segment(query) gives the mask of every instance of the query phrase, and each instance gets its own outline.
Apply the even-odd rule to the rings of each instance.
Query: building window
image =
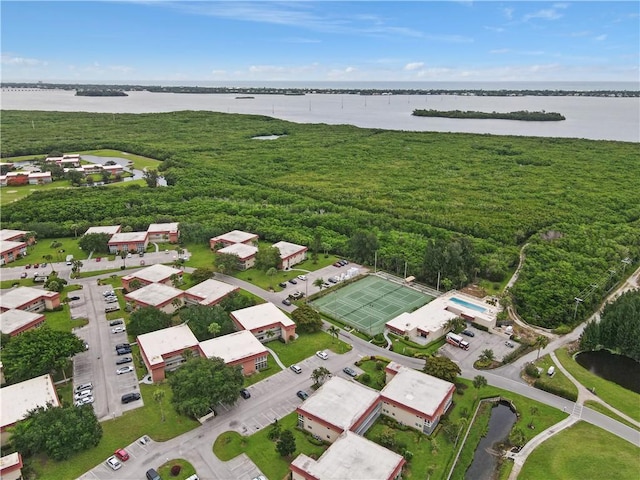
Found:
[[[255,366],[256,370],[259,370],[267,368],[267,360],[268,358],[269,357],[266,356],[262,357],[256,358],[255,362]]]
[[[304,425],[304,416],[302,414],[298,414],[298,426],[303,427]]]

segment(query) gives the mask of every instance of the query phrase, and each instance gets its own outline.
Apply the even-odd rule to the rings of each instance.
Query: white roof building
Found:
[[[237,230],[233,230],[222,235],[212,238],[211,241],[213,243],[221,242],[231,244],[240,243],[244,243],[254,241],[258,239],[258,235],[251,233]]]
[[[112,226],[95,226],[91,227],[86,231],[84,235],[91,234],[103,233],[111,235],[115,235],[115,234],[120,232],[121,226],[119,225],[114,225]]]
[[[155,234],[169,232],[177,232],[179,228],[179,222],[171,222],[169,223],[150,224],[147,230],[148,234]]]
[[[169,279],[173,275],[182,275],[182,270],[177,269],[161,264],[154,264],[122,278],[125,281],[136,278],[145,282],[152,283],[160,283]]]
[[[236,243],[220,249],[216,253],[223,254],[229,254],[238,256],[242,261],[253,256],[258,252],[258,247],[241,243]]]
[[[18,287],[7,292],[0,296],[0,309],[4,310],[17,309],[26,305],[37,301],[42,298],[52,300],[59,296],[59,293],[30,287]]]
[[[185,293],[186,297],[193,300],[202,305],[210,305],[216,303],[228,295],[240,289],[236,286],[212,279],[208,279],[186,290]]]
[[[263,329],[275,324],[279,324],[283,327],[292,327],[296,324],[276,306],[272,303],[269,302],[253,306],[231,312],[231,317],[240,328],[251,331]]]
[[[0,395],[2,399],[0,403],[0,421],[2,430],[14,424],[25,417],[29,411],[41,406],[45,406],[49,404],[54,407],[60,406],[60,404],[51,376],[47,374],[12,385],[0,389]]]
[[[279,241],[271,246],[277,248],[280,252],[280,256],[283,260],[295,255],[306,251],[308,247],[299,245],[284,241]]]
[[[144,231],[145,232],[120,232],[113,235],[109,241],[110,244],[115,243],[129,243],[146,242],[148,236],[148,232]]]
[[[329,424],[342,432],[352,429],[369,416],[379,397],[379,392],[358,383],[335,376],[327,381],[297,409],[302,414]]]
[[[362,480],[391,480],[399,477],[405,461],[403,457],[387,449],[352,432],[346,432],[316,460],[301,453],[290,465],[293,480],[307,479],[326,480],[343,480],[347,479]]]
[[[19,333],[39,324],[43,323],[45,319],[44,315],[37,313],[21,310],[11,309],[0,313],[0,330],[3,334],[7,334],[11,335]]]
[[[1,229],[0,232],[0,241],[8,241],[12,240],[21,239],[24,235],[28,233],[27,231],[14,230],[6,229]]]
[[[387,371],[397,372],[380,393],[383,400],[388,400],[400,405],[404,408],[430,417],[435,417],[445,401],[455,391],[455,385],[449,382],[401,365],[392,361],[387,367]]]
[[[207,358],[218,357],[223,359],[226,364],[233,364],[246,359],[250,357],[264,355],[265,357],[268,353],[264,345],[257,340],[254,335],[247,331],[240,331],[211,339],[200,343],[200,348]]]
[[[186,324],[183,324],[175,326],[137,336],[137,341],[139,346],[150,366],[163,363],[165,357],[169,356],[177,352],[181,352],[185,349],[194,349],[198,344],[198,340]]]
[[[159,308],[171,302],[176,298],[180,298],[184,295],[184,291],[165,284],[157,283],[152,283],[125,295],[125,300],[131,300],[137,303],[141,303],[147,306],[153,306]]]

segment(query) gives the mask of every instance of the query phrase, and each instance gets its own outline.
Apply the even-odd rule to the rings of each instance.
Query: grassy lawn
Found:
[[[45,312],[45,323],[53,330],[66,332],[70,332],[75,328],[81,327],[87,324],[89,320],[82,318],[76,320],[72,320],[69,312],[70,307],[66,304],[61,304],[63,309],[59,311],[49,311]]]
[[[418,354],[435,354],[445,343],[444,337],[434,341],[424,346],[419,345],[413,342],[407,341],[397,335],[391,334],[389,335],[393,342],[393,351],[403,355],[412,357]]]
[[[534,480],[615,478],[619,480],[637,480],[639,475],[638,470],[640,451],[637,447],[612,434],[585,422],[579,423],[555,435],[536,448],[527,459],[518,477],[519,480]]]
[[[55,387],[58,397],[60,401],[62,406],[69,405],[73,405],[73,387],[72,382],[66,382],[68,383],[56,385]]]
[[[76,259],[83,260],[87,258],[87,254],[80,249],[78,245],[77,239],[70,237],[65,238],[51,239],[44,239],[40,240],[35,244],[27,248],[27,256],[19,259],[7,265],[11,267],[23,266],[28,264],[41,263],[47,261],[42,256],[51,255],[53,262],[57,262],[64,261],[67,255],[71,254]],[[55,241],[61,243],[61,246],[52,249],[51,244]],[[50,273],[52,268],[49,264],[43,271]],[[33,268],[27,271],[31,277],[35,271]]]
[[[593,410],[603,414],[619,422],[624,424],[633,429],[639,430],[637,426],[629,422],[612,411],[608,408],[598,402],[591,400],[587,400],[583,405]]]
[[[276,451],[274,442],[267,437],[271,427],[266,428],[248,437],[242,437],[238,432],[226,432],[218,437],[213,446],[213,453],[223,460],[228,460],[244,452],[269,479],[283,479],[289,470],[289,464],[295,457],[301,453],[317,458],[325,451],[326,447],[317,445],[309,441],[309,437],[296,428],[298,415],[294,412],[282,418],[279,422],[283,430],[289,429],[293,432],[296,442],[296,450],[290,459],[286,459],[280,456]]]
[[[568,353],[566,349],[562,348],[555,351],[558,359],[574,378],[579,381],[582,385],[589,389],[594,388],[597,395],[612,407],[624,413],[635,420],[640,422],[640,410],[637,405],[640,405],[640,395],[624,388],[614,383],[601,378],[591,373],[579,365]]]
[[[195,268],[204,267],[214,267],[214,253],[210,249],[208,244],[193,243],[185,244],[185,248],[190,254],[190,258],[184,265]]]
[[[562,392],[567,392],[570,394],[566,398],[573,400],[577,399],[578,395],[578,389],[557,367],[549,355],[545,355],[533,363],[542,370],[540,376],[537,380],[535,386],[543,390],[558,394]],[[555,366],[555,374],[551,377],[546,373],[551,366]]]
[[[350,350],[351,346],[324,332],[318,332],[310,334],[301,334],[297,340],[284,344],[279,341],[268,342],[267,346],[273,350],[284,364],[288,366],[314,355],[316,351],[323,350],[330,350],[336,353],[344,353]]]
[[[369,380],[365,381],[362,374],[358,376],[357,380],[361,383],[377,390],[381,390],[385,386],[386,380],[386,376],[384,368],[389,362],[380,360],[369,360],[358,362],[357,366],[369,375]],[[383,365],[381,369],[376,365]]]
[[[43,459],[32,463],[38,479],[45,479],[66,480],[77,477],[104,461],[117,449],[129,444],[145,434],[157,441],[165,441],[199,426],[199,422],[177,414],[171,404],[171,390],[167,384],[159,385],[139,385],[146,406],[126,412],[121,416],[114,419],[102,422],[103,436],[98,446],[82,452],[66,461],[59,462]],[[166,421],[162,421],[159,405],[153,398],[153,392],[157,389],[162,389],[165,393],[162,405]]]
[[[48,191],[60,189],[67,189],[72,188],[69,180],[57,180],[51,183],[40,185],[29,185],[11,186],[3,187],[0,197],[0,205],[4,205],[19,200],[28,196],[35,192],[42,191]]]
[[[32,287],[38,285],[42,285],[33,281],[33,278],[25,278],[27,279],[5,280],[0,281],[0,289],[9,289],[15,286],[28,286]]]
[[[156,469],[158,473],[162,478],[166,479],[173,478],[177,480],[183,480],[196,473],[195,468],[187,461],[183,459],[175,459],[167,462],[162,465]],[[171,468],[175,465],[179,465],[181,468],[180,473],[176,476],[171,476]]]

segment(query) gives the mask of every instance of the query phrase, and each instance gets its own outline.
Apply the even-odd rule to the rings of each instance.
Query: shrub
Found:
[[[489,331],[488,327],[479,324],[474,322],[471,322],[471,326],[479,330],[487,332]]]
[[[559,335],[564,335],[569,333],[572,331],[572,327],[565,325],[561,325],[554,329],[554,333],[555,333]]]
[[[545,382],[539,379],[534,382],[534,387],[553,394],[567,399],[571,401],[577,401],[577,393],[569,391],[555,384]]]
[[[368,373],[364,373],[358,378],[364,383],[369,384],[370,380],[371,382],[371,377]]]
[[[540,377],[540,373],[538,369],[533,363],[530,362],[525,365],[525,373],[529,376],[534,378],[538,378]]]
[[[176,464],[171,467],[170,474],[175,477],[179,475],[181,470],[181,466]]]
[[[380,371],[384,370],[385,365],[384,364],[383,362],[379,361],[377,361],[375,365],[376,370]]]

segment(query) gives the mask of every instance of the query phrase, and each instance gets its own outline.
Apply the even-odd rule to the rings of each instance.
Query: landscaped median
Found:
[[[534,387],[562,397],[575,402],[578,397],[578,389],[557,367],[549,355],[546,355],[525,367],[525,379],[532,383]],[[554,371],[553,375],[549,377],[548,372],[550,367],[553,367]]]
[[[612,407],[627,415],[637,421],[640,421],[640,410],[637,405],[640,405],[640,395],[624,388],[610,381],[606,380],[591,373],[582,367],[571,357],[566,349],[562,348],[555,351],[557,358],[567,371],[578,381],[589,390],[595,389],[595,394]]]

